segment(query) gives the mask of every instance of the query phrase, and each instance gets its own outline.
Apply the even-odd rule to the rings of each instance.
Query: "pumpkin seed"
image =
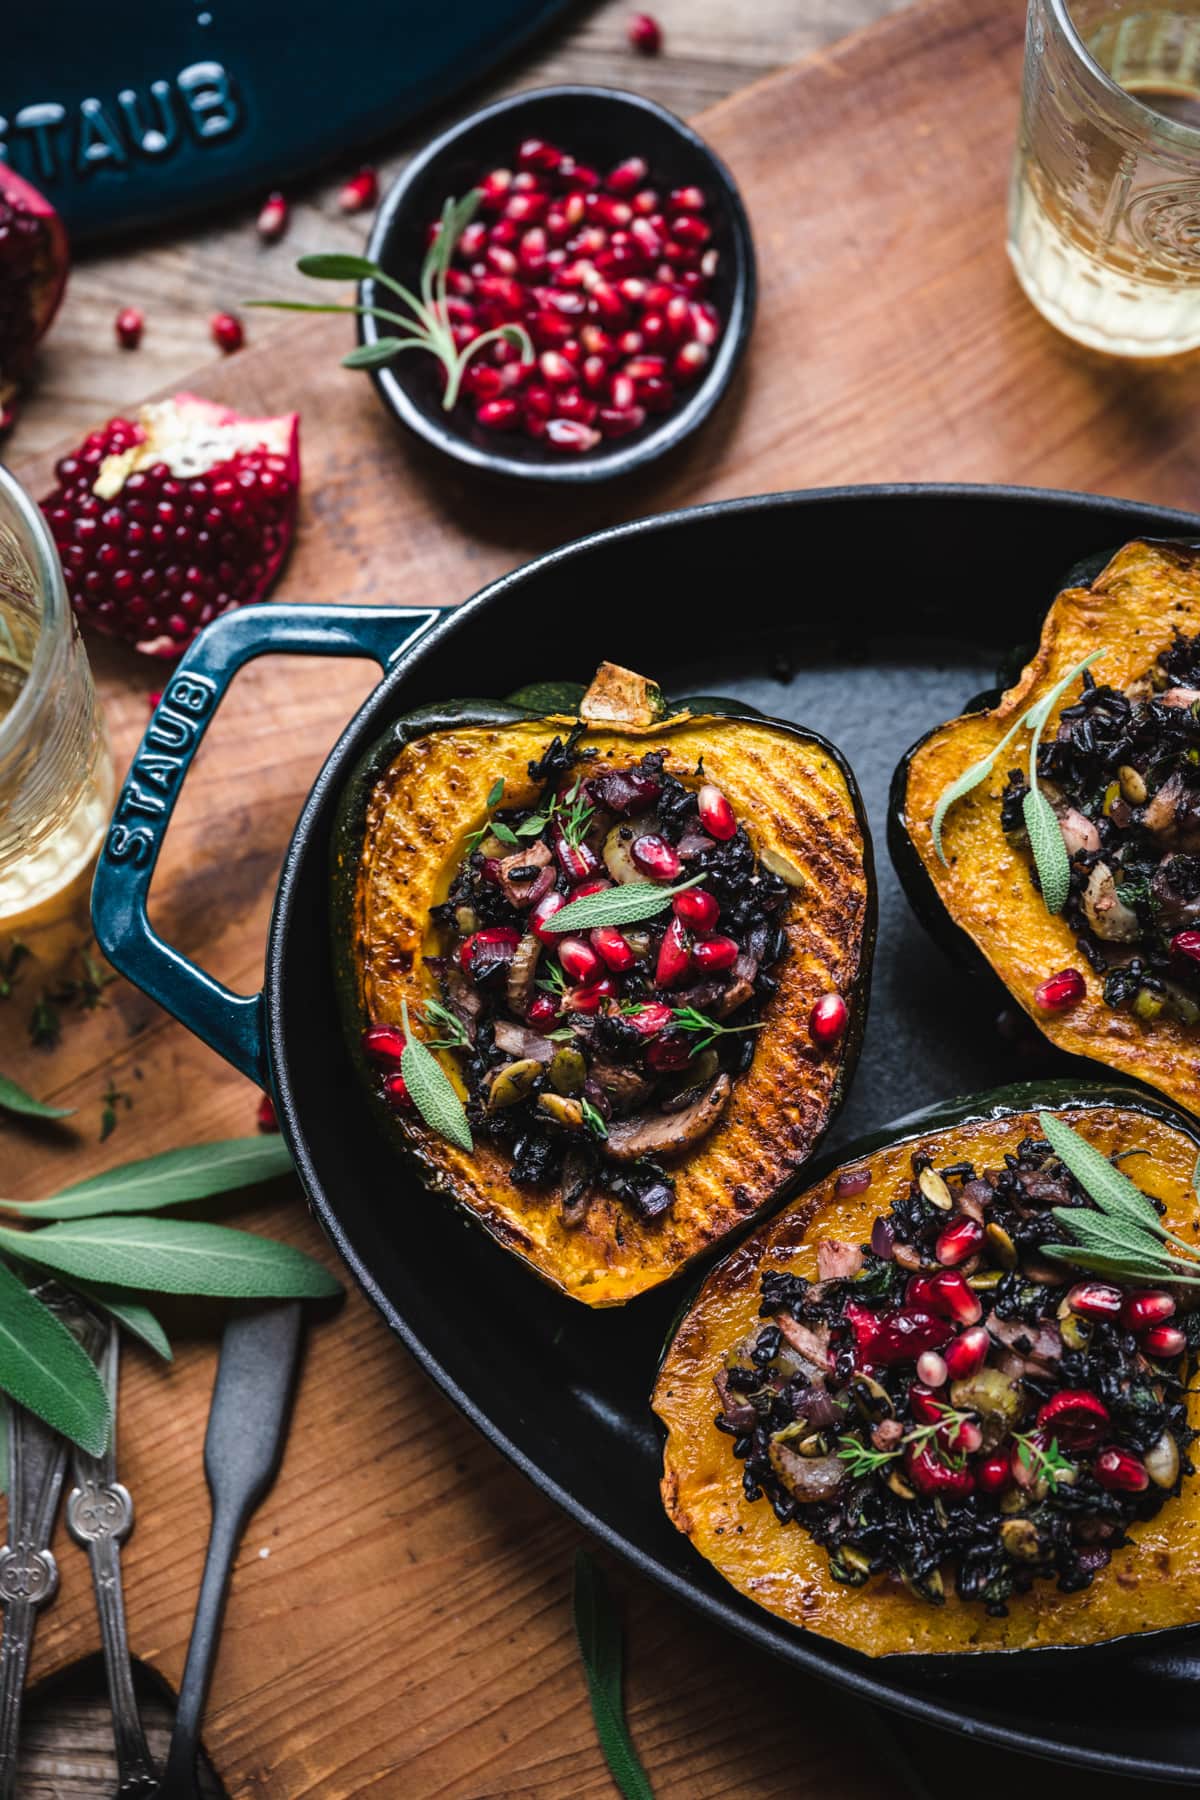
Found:
[[[1004,1228],[997,1223],[991,1221],[986,1228],[985,1237],[990,1252],[994,1260],[1005,1270],[1013,1270],[1017,1265],[1018,1258],[1016,1248],[1010,1236]]]
[[[892,1492],[905,1501],[915,1500],[915,1491],[896,1468],[892,1468],[888,1473],[886,1484]]]
[[[571,1046],[562,1046],[555,1053],[548,1067],[548,1078],[553,1088],[560,1094],[575,1094],[583,1089],[587,1076],[587,1063],[581,1051]]]
[[[1148,792],[1145,781],[1139,771],[1129,765],[1122,765],[1118,771],[1121,792],[1126,800],[1133,805],[1144,805],[1148,796]]]
[[[807,1437],[801,1438],[795,1447],[802,1456],[810,1458],[823,1456],[828,1453],[828,1445],[824,1436],[819,1433],[810,1433]]]
[[[1132,1010],[1139,1019],[1147,1022],[1157,1018],[1163,1010],[1165,1002],[1164,997],[1148,988],[1142,988],[1137,991]]]
[[[851,1564],[847,1549],[843,1548],[829,1560],[829,1572],[832,1578],[840,1584],[852,1587],[862,1587],[868,1578],[869,1569],[864,1571]]]
[[[894,1407],[890,1396],[885,1388],[870,1376],[858,1371],[849,1382],[849,1392],[859,1413],[865,1421],[872,1424],[894,1415]]]
[[[768,847],[760,850],[760,860],[765,868],[795,890],[803,890],[807,884],[805,875],[773,848]]]
[[[462,936],[467,936],[477,931],[480,923],[478,915],[474,908],[466,905],[457,908],[455,914],[455,921],[457,929]]]
[[[538,1098],[538,1107],[557,1123],[570,1130],[582,1130],[584,1120],[582,1106],[579,1100],[558,1095],[554,1093],[543,1092]]]
[[[935,1568],[922,1578],[916,1578],[901,1570],[901,1578],[905,1586],[915,1597],[940,1605],[945,1599],[944,1583],[940,1571]]]
[[[1147,1472],[1154,1483],[1161,1488],[1169,1489],[1174,1486],[1179,1474],[1180,1460],[1178,1446],[1173,1436],[1165,1431],[1143,1459]]]
[[[1079,1351],[1087,1348],[1092,1334],[1090,1323],[1069,1310],[1061,1319],[1060,1334],[1065,1345],[1070,1349]]]
[[[968,1287],[977,1292],[986,1292],[995,1289],[1004,1278],[1004,1271],[996,1269],[982,1269],[968,1278]]]
[[[533,1058],[524,1058],[512,1062],[502,1067],[493,1078],[489,1091],[487,1104],[489,1112],[517,1104],[526,1099],[542,1071],[542,1064]]]
[[[945,1179],[930,1166],[922,1170],[918,1178],[919,1191],[937,1210],[950,1211],[953,1206],[953,1198]]]

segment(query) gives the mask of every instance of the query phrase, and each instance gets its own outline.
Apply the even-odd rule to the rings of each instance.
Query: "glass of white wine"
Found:
[[[40,510],[4,466],[0,464],[0,935],[31,939],[85,917],[90,877],[113,803],[113,774],[109,747],[86,656],[67,597],[57,551]]]
[[[1125,356],[1164,356],[1200,347],[1200,0],[1029,0],[1020,131],[1010,192],[1009,257],[1030,300],[1062,332],[1094,348]]]

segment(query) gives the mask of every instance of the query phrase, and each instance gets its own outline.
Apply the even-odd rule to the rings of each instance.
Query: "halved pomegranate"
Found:
[[[277,578],[293,538],[300,476],[297,414],[255,420],[185,392],[141,409],[136,420],[113,418],[55,466],[59,485],[42,503],[60,553],[72,606],[81,621],[152,656],[177,658],[205,624],[231,608],[264,599]]]
[[[14,424],[20,392],[29,375],[37,345],[51,323],[63,296],[69,265],[69,252],[65,230],[51,203],[35,188],[0,160],[0,436]]]

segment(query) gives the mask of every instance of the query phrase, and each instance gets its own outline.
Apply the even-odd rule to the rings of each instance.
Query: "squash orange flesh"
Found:
[[[786,907],[787,954],[779,967],[780,988],[764,1008],[752,1068],[735,1080],[732,1099],[718,1123],[693,1152],[673,1165],[676,1200],[665,1218],[643,1223],[615,1195],[597,1193],[581,1226],[564,1226],[554,1193],[517,1188],[508,1177],[510,1156],[483,1142],[464,1155],[408,1114],[398,1123],[429,1184],[454,1194],[496,1238],[563,1291],[592,1305],[615,1305],[662,1281],[764,1206],[807,1160],[841,1093],[845,1047],[818,1054],[808,1039],[808,1013],[819,994],[836,989],[855,1013],[870,916],[868,855],[846,778],[823,746],[763,721],[683,715],[642,731],[589,728],[583,743],[620,768],[652,749],[666,752],[666,770],[694,787],[698,762],[727,795],[758,853],[775,851],[803,882]],[[460,726],[413,739],[393,761],[372,794],[354,902],[353,951],[364,1020],[399,1023],[404,999],[413,1012],[438,990],[421,958],[439,951],[428,909],[445,898],[468,835],[485,821],[489,789],[503,776],[505,808],[530,805],[538,795],[527,768],[574,720],[535,719],[493,726]],[[454,1056],[442,1053],[443,1066],[458,1081]]]
[[[1200,1476],[1185,1477],[1180,1497],[1168,1499],[1153,1519],[1131,1526],[1130,1540],[1082,1593],[1062,1594],[1049,1579],[1010,1600],[1008,1618],[990,1618],[979,1603],[958,1600],[948,1580],[943,1606],[918,1599],[893,1577],[873,1576],[862,1589],[838,1584],[829,1573],[827,1553],[798,1524],[780,1525],[766,1499],[748,1502],[741,1489],[742,1466],[713,1422],[720,1409],[713,1383],[730,1350],[759,1323],[760,1273],[772,1267],[817,1279],[816,1244],[822,1236],[865,1243],[873,1221],[909,1185],[913,1153],[926,1152],[937,1166],[968,1160],[979,1170],[999,1166],[1026,1136],[1041,1134],[1035,1113],[1017,1113],[906,1138],[866,1159],[874,1178],[865,1192],[840,1199],[834,1194],[840,1170],[799,1196],[721,1262],[704,1283],[676,1332],[656,1384],[652,1406],[667,1427],[662,1494],[671,1520],[734,1587],[779,1617],[872,1656],[996,1651],[1086,1644],[1200,1621]],[[1182,1130],[1140,1111],[1105,1106],[1055,1110],[1106,1154],[1136,1148],[1149,1153],[1136,1159],[1138,1185],[1167,1206],[1167,1224],[1191,1241],[1200,1233],[1200,1213],[1191,1184],[1197,1143]],[[1200,1429],[1200,1395],[1189,1399],[1189,1423]]]
[[[1001,798],[1010,769],[1028,764],[1029,733],[1015,737],[985,781],[951,807],[941,832],[947,865],[938,858],[930,829],[935,807],[947,785],[992,751],[1019,717],[1092,650],[1102,651],[1090,671],[1096,682],[1122,689],[1149,670],[1176,635],[1200,633],[1200,558],[1140,541],[1122,548],[1091,586],[1060,593],[1047,616],[1037,654],[994,710],[957,718],[933,733],[912,753],[902,806],[903,825],[951,919],[967,932],[1012,994],[1048,1038],[1066,1052],[1090,1057],[1151,1084],[1190,1111],[1200,1110],[1200,1030],[1164,1013],[1148,1023],[1103,1003],[1103,977],[1092,970],[1077,948],[1073,931],[1064,918],[1050,914],[1030,881],[1030,856],[1009,846],[1001,828]],[[1087,992],[1080,1004],[1060,1015],[1037,1008],[1034,991],[1047,976],[1069,966],[1080,970]],[[1075,682],[1052,714],[1044,736],[1052,737],[1060,711],[1078,698],[1081,683]]]

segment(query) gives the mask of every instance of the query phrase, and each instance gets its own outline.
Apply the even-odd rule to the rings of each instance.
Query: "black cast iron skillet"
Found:
[[[343,781],[359,754],[400,713],[453,695],[501,695],[535,678],[587,679],[603,656],[655,674],[673,695],[721,691],[825,731],[850,757],[879,831],[892,767],[913,738],[989,683],[1011,646],[1034,639],[1051,596],[1071,565],[1138,535],[1197,536],[1200,518],[1109,499],[1017,489],[909,486],[820,491],[733,501],[641,521],[587,538],[505,576],[449,616],[405,609],[265,605],[226,616],[200,637],[166,688],[123,789],[97,873],[93,907],[98,939],[113,963],[252,1078],[273,1086],[283,1130],[314,1208],[364,1290],[443,1390],[534,1482],[643,1572],[743,1638],[865,1697],[974,1737],[1146,1779],[1185,1782],[1200,1773],[1200,1729],[1193,1721],[1200,1652],[1179,1644],[1071,1652],[1048,1669],[996,1656],[878,1663],[787,1627],[730,1591],[668,1523],[658,1502],[659,1438],[646,1401],[679,1284],[599,1315],[552,1292],[400,1168],[376,1131],[343,1049],[327,950],[329,829]],[[235,997],[154,936],[144,914],[149,879],[186,766],[235,669],[271,651],[374,656],[386,673],[329,756],[299,820],[278,886],[261,995]],[[1031,1067],[995,1029],[996,996],[966,988],[923,938],[884,865],[873,1010],[855,1088],[830,1145],[920,1104],[1034,1073],[1071,1073],[1074,1065],[1052,1052]]]

